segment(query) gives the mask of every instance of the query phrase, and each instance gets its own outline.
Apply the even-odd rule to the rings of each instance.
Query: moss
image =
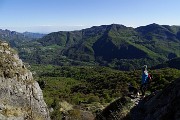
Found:
[[[36,120],[44,120],[44,117],[39,115],[40,114],[33,113],[33,115],[31,119]]]
[[[26,83],[26,85],[31,85],[36,81],[32,80],[27,80]]]
[[[18,64],[20,60],[18,62],[18,59],[13,56],[16,56],[17,54],[17,52],[9,47],[10,46],[0,46],[0,50],[5,51],[5,50],[10,52],[10,54],[3,52],[5,53],[0,53],[0,76],[7,78],[11,78],[16,77],[16,73],[25,74],[27,72],[26,68],[21,67],[23,66],[18,66]]]
[[[23,115],[24,111],[24,110],[21,109],[23,108],[11,107],[10,106],[6,107],[6,108],[2,110],[2,114],[5,116],[9,117],[13,116],[17,117]]]
[[[81,120],[81,111],[78,109],[74,109],[70,111],[69,112],[69,116],[74,119]]]

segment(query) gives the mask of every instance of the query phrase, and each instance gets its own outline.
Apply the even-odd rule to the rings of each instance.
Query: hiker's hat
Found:
[[[145,65],[143,66],[142,67],[143,70],[147,70],[147,65]]]

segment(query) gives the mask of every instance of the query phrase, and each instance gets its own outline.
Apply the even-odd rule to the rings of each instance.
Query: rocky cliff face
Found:
[[[0,41],[0,120],[48,120],[50,119],[48,111],[46,104],[43,99],[43,95],[41,90],[37,82],[33,80],[32,73],[24,66],[22,61],[19,58],[17,54],[14,50],[10,48],[8,44]]]

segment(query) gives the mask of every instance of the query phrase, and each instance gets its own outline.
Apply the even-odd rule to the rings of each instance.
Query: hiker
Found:
[[[147,89],[148,85],[148,76],[147,65],[144,65],[142,68],[142,78],[141,85],[140,89],[142,94],[142,97],[145,97],[145,93]]]

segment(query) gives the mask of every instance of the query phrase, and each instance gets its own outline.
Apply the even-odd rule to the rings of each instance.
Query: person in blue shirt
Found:
[[[148,82],[148,76],[147,65],[144,65],[142,68],[142,74],[141,85],[140,89],[143,97],[145,97],[145,93],[147,88]]]

